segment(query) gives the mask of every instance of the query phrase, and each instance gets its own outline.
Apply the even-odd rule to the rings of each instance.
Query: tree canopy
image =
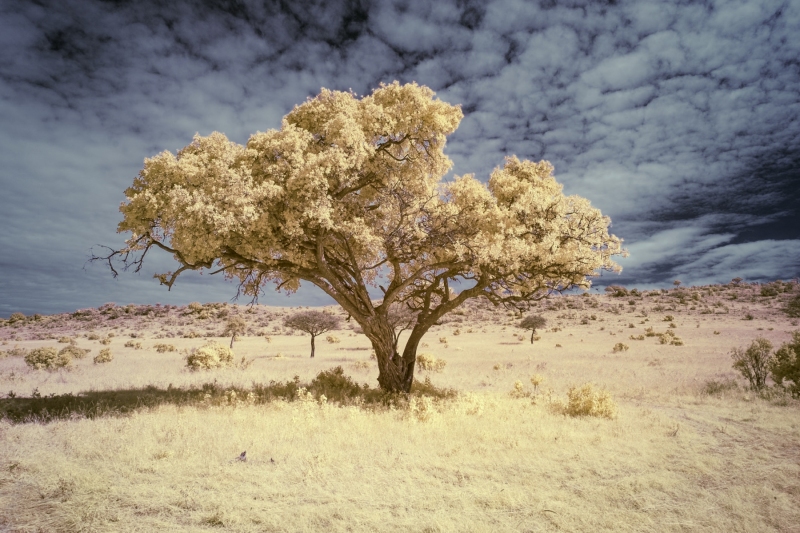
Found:
[[[410,390],[418,341],[437,320],[469,298],[483,297],[496,304],[522,309],[553,292],[590,285],[588,278],[602,269],[619,270],[612,257],[623,252],[620,239],[608,232],[610,221],[582,197],[564,195],[549,163],[506,158],[504,165],[495,169],[486,184],[467,174],[442,183],[453,162],[444,154],[446,136],[454,132],[463,116],[460,106],[438,100],[428,87],[393,82],[364,97],[326,89],[285,115],[280,129],[255,133],[244,146],[229,141],[222,133],[196,137],[175,155],[166,151],[148,160],[127,192],[118,231],[132,233],[125,246],[105,258],[116,275],[112,259],[121,258],[126,266],[138,269],[153,246],[171,253],[179,268],[155,276],[170,289],[183,271],[207,269],[238,281],[240,291],[255,298],[267,283],[292,293],[303,281],[315,284],[337,301],[361,326],[377,351],[380,386],[390,390]],[[387,317],[392,305],[401,305],[417,316],[402,355],[397,352]],[[382,291],[380,303],[373,301],[369,288]]]

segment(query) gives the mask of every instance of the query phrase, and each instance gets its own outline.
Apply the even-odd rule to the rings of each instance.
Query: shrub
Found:
[[[769,367],[772,379],[780,386],[784,386],[784,379],[792,383],[788,387],[793,396],[800,396],[800,332],[794,332],[792,335],[792,341],[784,344],[775,352],[774,357],[771,361]]]
[[[628,292],[626,288],[618,285],[610,285],[604,289],[606,293],[613,297],[623,297],[628,296]]]
[[[624,351],[626,351],[630,348],[622,342],[618,343],[613,347],[613,351],[614,353]]]
[[[173,344],[168,344],[160,343],[155,345],[155,350],[156,348],[157,353],[172,352],[176,351],[176,349]]]
[[[800,294],[799,294],[793,298],[788,302],[785,310],[786,314],[790,317],[796,318],[800,317]]]
[[[131,340],[126,342],[123,346],[136,349],[142,349],[142,345],[141,342],[135,342]]]
[[[234,354],[231,349],[221,344],[215,342],[211,342],[199,348],[194,348],[186,355],[186,366],[191,370],[206,370],[220,367],[233,365],[233,360]]]
[[[107,363],[113,360],[113,355],[108,347],[103,349],[101,349],[97,356],[94,357],[93,362],[96,364],[100,364]]]
[[[75,342],[73,338],[67,336],[63,336],[58,339],[58,343],[69,343],[71,344]]]
[[[78,348],[77,346],[71,345],[65,347],[57,353],[59,356],[63,356],[67,355],[72,358],[77,359],[82,359],[92,350]]]
[[[616,417],[617,411],[617,406],[607,391],[600,389],[595,389],[592,384],[588,383],[578,387],[574,386],[570,388],[567,395],[568,397],[566,405],[556,404],[554,405],[565,414],[573,417],[586,416],[602,417],[611,419]]]
[[[424,354],[418,354],[416,358],[416,362],[419,369],[428,371],[439,372],[443,370],[447,363],[445,360],[437,359],[434,355],[422,353]]]
[[[642,335],[638,335],[634,336],[635,335],[631,335],[629,338],[632,340],[644,340],[646,336]]]
[[[58,353],[55,348],[49,347],[43,347],[31,350],[26,356],[24,360],[27,365],[38,370],[43,369],[50,370],[54,370],[58,368],[67,368],[71,366],[72,362],[72,357],[67,353]]]
[[[778,291],[775,287],[771,285],[766,285],[768,286],[763,286],[760,291],[760,295],[763,297],[774,297],[778,295]]]
[[[752,389],[758,391],[764,388],[772,356],[770,352],[772,349],[772,345],[766,338],[757,337],[746,350],[741,348],[734,348],[731,353],[731,357],[734,361],[733,368],[739,371],[749,382]]]
[[[21,322],[25,321],[26,318],[24,314],[19,312],[16,312],[11,314],[8,320],[9,324],[13,324],[17,322]]]
[[[674,321],[674,316],[672,315],[666,315],[663,319],[664,322],[670,322]]]
[[[339,338],[333,335],[329,335],[325,337],[327,342],[332,344],[339,343],[341,342]]]
[[[738,390],[739,387],[735,380],[729,379],[720,381],[712,380],[707,381],[703,387],[702,391],[708,395],[716,395],[724,393],[731,390]]]
[[[87,339],[90,340],[99,340],[100,338],[100,336],[98,334],[94,333],[90,333],[87,335]]]

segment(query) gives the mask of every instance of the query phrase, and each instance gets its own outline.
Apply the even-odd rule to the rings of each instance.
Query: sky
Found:
[[[800,5],[799,1],[525,0],[282,1],[218,0],[0,0],[0,267],[0,318],[15,312],[51,314],[112,303],[178,304],[232,300],[237,287],[218,276],[183,275],[169,293],[151,276],[174,265],[167,254],[155,255],[140,273],[124,272],[115,279],[102,264],[86,264],[94,245],[120,248],[127,235],[116,233],[120,202],[148,156],[185,147],[195,135],[219,131],[242,145],[255,132],[278,128],[283,115],[324,88],[368,94],[383,83],[415,81],[434,90],[440,100],[461,105],[465,117],[446,145],[457,175],[472,173],[484,182],[507,155],[552,162],[566,193],[582,195],[612,219],[612,232],[623,239],[631,256],[620,260],[622,274],[605,273],[594,281],[596,289],[611,284],[642,288],[723,283],[739,276],[750,282],[800,277]],[[331,300],[311,286],[289,297],[268,287],[259,302],[271,305],[323,305]]]

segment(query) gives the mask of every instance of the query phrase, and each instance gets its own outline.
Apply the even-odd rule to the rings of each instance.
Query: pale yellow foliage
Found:
[[[612,419],[617,417],[617,405],[611,397],[608,391],[601,389],[595,389],[591,382],[580,386],[572,386],[568,391],[566,404],[556,401],[551,404],[552,408],[557,411],[573,417],[584,416],[600,417]]]
[[[217,342],[211,342],[201,347],[191,350],[186,357],[186,366],[193,370],[204,370],[217,368],[225,366],[230,366],[234,364],[234,354],[231,349]]]
[[[255,133],[244,146],[229,141],[221,132],[199,137],[176,154],[165,152],[145,160],[144,168],[126,193],[127,201],[120,208],[124,218],[117,230],[132,233],[127,250],[141,250],[155,243],[166,245],[185,268],[210,268],[217,262],[229,277],[238,277],[250,295],[271,279],[294,291],[303,278],[342,298],[348,298],[319,261],[320,247],[357,269],[356,283],[374,283],[380,273],[400,281],[392,290],[398,295],[413,288],[402,280],[418,279],[436,264],[449,265],[455,275],[479,278],[497,298],[536,293],[551,287],[589,286],[585,277],[602,268],[618,269],[610,257],[622,252],[619,239],[608,234],[609,220],[582,198],[564,196],[548,162],[535,163],[511,157],[492,173],[488,186],[468,175],[440,185],[440,180],[453,164],[443,152],[446,136],[455,131],[463,115],[460,108],[436,99],[428,87],[394,82],[360,99],[351,93],[323,90],[317,97],[295,107],[282,121],[281,129]],[[157,276],[164,283],[172,283],[172,272]]]
[[[113,355],[108,347],[104,349],[101,349],[97,356],[94,357],[93,362],[96,364],[100,364],[107,363],[113,360]]]
[[[436,357],[430,354],[423,353],[417,355],[416,362],[419,369],[428,371],[441,372],[447,364],[446,360],[436,358]]]

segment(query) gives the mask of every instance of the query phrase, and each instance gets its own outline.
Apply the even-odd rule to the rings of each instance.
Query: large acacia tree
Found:
[[[446,139],[463,117],[460,107],[436,99],[428,87],[394,82],[360,99],[353,93],[324,90],[285,115],[280,129],[255,133],[244,146],[231,142],[222,133],[194,137],[193,142],[175,154],[166,151],[148,160],[126,194],[118,231],[132,233],[125,246],[104,257],[116,276],[115,259],[138,270],[150,249],[158,248],[171,253],[178,265],[174,271],[155,275],[169,289],[185,270],[208,270],[238,281],[240,291],[255,298],[266,284],[273,281],[279,290],[296,291],[302,280],[318,286],[340,304],[361,327],[375,349],[379,368],[378,384],[387,391],[410,391],[419,341],[435,322],[470,298],[486,298],[494,304],[518,309],[555,291],[589,286],[588,278],[602,269],[619,270],[611,257],[622,252],[620,239],[608,233],[610,221],[582,197],[564,195],[549,163],[524,161],[509,156],[485,184],[468,175],[440,182],[453,164],[443,151]],[[402,351],[396,347],[389,306],[403,306],[417,317]],[[370,296],[369,289],[383,292],[379,301]]]

